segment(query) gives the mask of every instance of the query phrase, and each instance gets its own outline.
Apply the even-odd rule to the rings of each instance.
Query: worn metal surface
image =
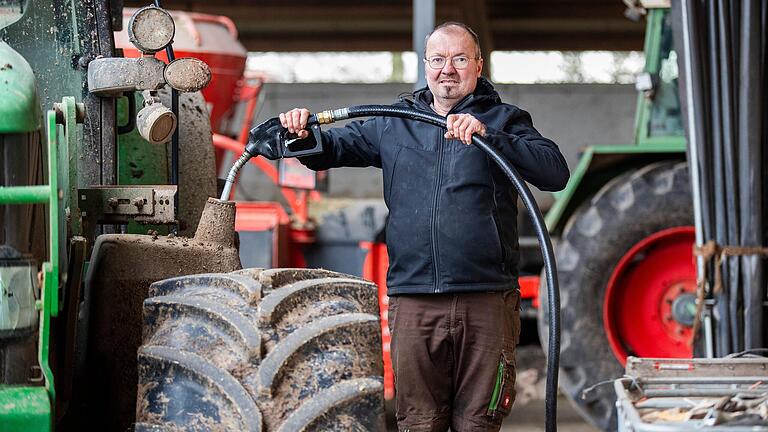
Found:
[[[216,194],[216,175],[210,123],[205,101],[200,92],[180,94],[180,110],[178,127],[180,136],[180,202],[177,217],[180,221],[179,235],[190,236],[194,234],[203,208],[208,198]],[[139,135],[138,130],[135,129],[119,136],[119,184],[124,185],[155,185],[169,182],[169,144],[157,145],[149,143]],[[166,88],[158,92],[161,100],[167,107],[170,103],[170,93]],[[129,233],[146,233],[146,228],[130,224]],[[143,100],[142,92],[134,92],[140,107]],[[127,122],[124,115],[119,122],[123,124]]]
[[[115,184],[114,100],[100,98],[87,92],[87,82],[86,69],[90,61],[98,56],[111,57],[113,53],[113,41],[109,12],[104,1],[62,2],[52,2],[44,0],[27,0],[24,15],[16,22],[0,31],[0,37],[25,58],[35,72],[40,105],[43,112],[51,108],[54,102],[60,102],[64,96],[73,96],[76,103],[85,103],[86,116],[83,126],[67,128],[66,133],[73,136],[77,146],[69,149],[64,159],[68,161],[68,168],[62,165],[62,170],[68,169],[78,173],[73,189],[101,184]],[[66,190],[70,185],[62,184],[62,188]]]
[[[93,60],[88,64],[88,89],[92,94],[104,97],[115,97],[127,91],[138,90],[157,90],[165,84],[163,74],[165,63],[153,57],[143,57],[138,59],[126,58],[101,58]]]
[[[147,6],[138,10],[133,14],[128,23],[127,30],[131,43],[144,53],[154,53],[160,51],[173,41],[175,30],[175,25],[174,21],[168,12],[163,9],[153,6]]]
[[[162,144],[168,142],[175,131],[177,126],[177,118],[169,108],[158,102],[143,107],[138,113],[136,117],[136,127],[142,137],[147,141],[153,144]]]
[[[173,206],[173,200],[176,190],[176,186],[166,185],[158,185],[154,186],[102,186],[78,190],[79,204],[84,222],[91,229],[99,223],[120,224],[127,223],[132,220],[140,223],[151,224],[168,224],[175,223],[175,216]]]
[[[87,359],[84,368],[79,374],[82,378],[76,382],[74,392],[87,395],[86,407],[89,411],[88,426],[123,431],[133,422],[136,400],[136,351],[141,342],[142,304],[148,293],[149,285],[155,281],[181,275],[212,272],[227,272],[241,268],[234,236],[234,203],[212,200],[206,208],[201,226],[195,238],[168,236],[132,235],[103,235],[97,238],[86,278],[84,301],[90,317],[86,318],[88,333]]]
[[[724,377],[753,377],[757,376],[768,377],[768,358],[707,359],[668,359],[628,357],[626,367],[626,374],[645,380],[659,379],[673,382],[675,378],[719,377],[729,379]]]
[[[63,289],[63,316],[57,321],[53,330],[52,347],[53,351],[61,354],[54,366],[58,396],[55,411],[57,420],[61,419],[67,411],[73,395],[72,390],[73,386],[77,351],[79,347],[77,337],[77,326],[80,314],[80,309],[88,245],[84,237],[75,236],[70,239],[68,251],[69,262],[67,272],[68,276]]]
[[[629,357],[625,377],[614,382],[614,386],[618,399],[617,404],[619,416],[618,427],[621,432],[640,431],[674,432],[702,429],[727,432],[768,431],[768,383],[764,382],[768,374],[768,358],[671,359],[661,358],[642,358]]]
[[[216,197],[216,172],[211,127],[205,100],[200,92],[193,93],[180,93],[179,98],[179,124],[178,128],[179,138],[179,207],[176,212],[179,220],[179,234],[190,236],[194,234],[203,209],[209,197]],[[166,86],[158,92],[161,100],[165,106],[170,106],[170,92]]]

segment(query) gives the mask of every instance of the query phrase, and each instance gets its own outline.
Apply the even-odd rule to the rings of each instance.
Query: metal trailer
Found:
[[[764,419],[761,426],[742,421],[742,425],[730,423],[722,417],[729,414],[726,408],[731,407],[731,413],[740,401],[742,409],[732,416],[737,420],[740,413],[768,413],[768,358],[694,359],[642,359],[631,357],[627,360],[626,376],[613,382],[617,394],[618,428],[619,432],[678,432],[694,430],[733,432],[753,432],[768,431],[768,423]]]

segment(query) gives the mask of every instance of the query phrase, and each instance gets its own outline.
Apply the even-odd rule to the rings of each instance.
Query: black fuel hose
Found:
[[[501,169],[510,180],[521,198],[532,220],[542,252],[546,276],[549,313],[549,322],[545,411],[545,431],[550,432],[556,431],[557,397],[560,339],[560,308],[559,291],[553,247],[541,212],[537,205],[531,192],[517,171],[503,155],[483,138],[474,134],[471,142],[485,152]],[[324,111],[310,116],[307,125],[326,124],[345,119],[363,117],[380,116],[404,118],[424,122],[445,129],[447,124],[445,118],[436,114],[412,109],[382,105],[359,105],[340,109]],[[251,154],[247,150],[232,169],[230,176],[234,181],[234,173],[250,158]]]

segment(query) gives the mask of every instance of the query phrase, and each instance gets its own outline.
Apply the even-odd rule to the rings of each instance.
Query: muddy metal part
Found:
[[[211,70],[206,63],[201,60],[194,58],[180,58],[173,61],[167,65],[164,71],[164,78],[171,87],[181,92],[193,92],[198,91],[207,86],[211,80],[212,76]]]
[[[179,94],[179,117],[181,121],[178,125],[179,141],[179,208],[176,216],[179,222],[179,234],[185,236],[193,236],[207,198],[216,195],[216,177],[211,128],[205,101],[200,92]],[[170,170],[168,160],[170,152],[168,144],[159,145],[150,143],[141,137],[138,131],[135,127],[118,135],[118,181],[120,185],[145,185],[152,186],[168,182]],[[121,124],[129,123],[127,118],[137,113],[129,111],[125,98],[120,98],[117,106]],[[166,106],[170,106],[170,91],[165,88],[157,92],[161,102]],[[147,228],[131,222],[128,228],[130,233],[147,233]],[[143,102],[142,92],[128,92],[127,96],[135,98],[135,107],[141,106]]]
[[[176,116],[171,110],[160,103],[159,101],[153,102],[153,98],[150,94],[145,94],[145,106],[136,114],[136,127],[143,138],[153,144],[164,144],[170,140],[177,127],[177,120]]]
[[[200,273],[233,271],[241,268],[234,232],[234,203],[209,199],[204,210],[194,238],[127,234],[103,235],[97,238],[86,278],[84,300],[88,338],[87,347],[80,346],[78,350],[87,350],[87,357],[81,360],[75,379],[75,394],[85,395],[85,400],[78,405],[89,412],[78,413],[87,418],[88,426],[97,426],[110,430],[125,430],[133,422],[136,400],[136,351],[141,343],[142,303],[148,295],[149,284],[170,277]]]
[[[157,90],[165,84],[163,74],[166,64],[153,57],[143,57],[138,59],[120,58],[102,58],[91,61],[88,66],[88,88],[91,93],[104,97],[117,96],[126,91],[137,90]]]
[[[381,345],[376,284],[330,271],[303,269],[249,269],[227,274],[207,274],[175,278],[154,283],[150,288],[150,297],[144,303],[144,344],[139,351],[139,385],[136,430],[204,430],[243,431],[384,431]]]
[[[60,183],[66,196],[76,197],[75,192],[77,188],[95,185],[116,183],[115,156],[115,100],[101,98],[84,90],[87,86],[86,68],[91,60],[99,56],[111,57],[114,49],[110,13],[107,1],[69,2],[42,0],[26,0],[22,17],[16,22],[0,30],[0,38],[23,56],[33,70],[42,110],[47,110],[68,95],[76,95],[75,103],[83,103],[86,115],[81,127],[64,127],[63,132],[71,137],[76,146],[60,149],[63,154],[59,159],[62,176]],[[72,201],[61,203],[65,207],[72,207]]]
[[[91,61],[88,66],[88,88],[91,93],[104,97],[116,97],[127,91],[138,90],[157,90],[167,83],[178,90],[184,92],[193,92],[198,91],[207,85],[211,78],[211,71],[203,61],[192,58],[178,58],[167,65],[162,61],[152,56],[145,56],[140,58],[101,58]]]
[[[175,222],[173,200],[176,190],[176,186],[168,185],[158,185],[156,186],[104,186],[85,189],[79,189],[78,194],[81,213],[88,226],[99,224],[124,224],[131,220],[149,224],[170,224]]]
[[[180,222],[179,234],[189,236],[195,233],[198,221],[208,198],[216,195],[216,171],[212,139],[211,126],[205,101],[200,91],[192,93],[180,93],[179,98],[179,185],[179,207],[177,216]],[[157,93],[165,106],[170,106],[171,100],[171,91],[166,86]]]
[[[169,13],[163,9],[151,5],[140,9],[133,14],[127,25],[127,31],[130,42],[144,53],[151,54],[160,51],[173,41],[175,32],[175,22]]]

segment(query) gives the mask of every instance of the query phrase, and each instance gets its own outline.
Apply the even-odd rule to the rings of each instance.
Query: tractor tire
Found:
[[[617,429],[613,380],[625,374],[622,364],[611,348],[604,322],[604,305],[609,279],[622,258],[640,241],[672,227],[687,227],[693,224],[692,198],[686,162],[666,161],[648,165],[621,175],[605,185],[589,200],[584,202],[569,219],[555,248],[561,299],[561,331],[560,388],[583,417],[602,430],[613,430]],[[548,343],[549,318],[546,279],[542,277],[538,315],[539,335],[546,353]],[[583,394],[583,390],[600,383],[595,387]],[[638,328],[642,328],[643,322],[637,322]]]
[[[358,278],[324,270],[296,269],[248,269],[225,274],[204,274],[163,280],[150,285],[150,296],[144,303],[144,323],[143,344],[138,351],[138,386],[136,430],[299,431],[385,431],[381,333],[376,285]]]

